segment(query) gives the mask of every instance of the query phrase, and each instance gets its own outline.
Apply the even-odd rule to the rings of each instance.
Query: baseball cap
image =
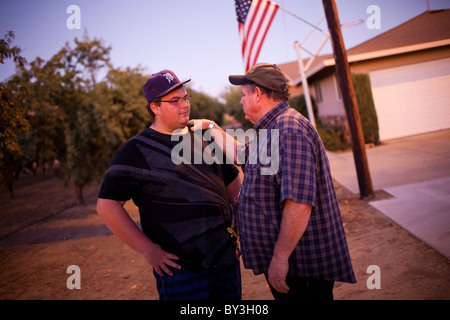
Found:
[[[151,75],[144,84],[143,87],[144,94],[149,105],[155,98],[159,98],[165,95],[175,89],[192,80],[191,79],[181,82],[174,72],[170,70],[163,70],[159,72]]]
[[[280,68],[274,64],[260,63],[255,65],[246,72],[245,75],[230,75],[229,78],[230,83],[234,85],[256,84],[271,90],[274,91],[284,93],[287,86],[287,82],[286,78]]]

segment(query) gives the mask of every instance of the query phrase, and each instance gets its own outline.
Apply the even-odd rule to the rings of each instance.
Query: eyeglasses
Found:
[[[176,104],[180,104],[181,101],[187,102],[191,102],[190,101],[192,97],[191,95],[187,95],[183,97],[182,98],[178,97],[175,98],[170,100],[161,100],[158,102],[164,102]]]

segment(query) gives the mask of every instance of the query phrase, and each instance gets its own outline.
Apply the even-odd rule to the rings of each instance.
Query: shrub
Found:
[[[347,149],[351,146],[342,130],[336,127],[330,126],[325,126],[320,123],[317,127],[317,130],[321,138],[323,143],[326,150],[331,151],[342,151]]]
[[[363,130],[364,136],[364,140],[366,144],[371,143],[377,145],[380,143],[379,134],[379,130],[378,121],[373,99],[369,75],[367,74],[352,74],[352,79],[354,87],[361,121],[361,125]]]
[[[316,124],[317,128],[316,128],[321,138],[326,149],[330,151],[340,151],[348,149],[350,146],[342,130],[337,127],[333,126],[327,126],[322,124],[318,116],[318,109],[316,104],[313,98],[311,97],[312,106]],[[309,119],[306,103],[304,95],[293,97],[289,100],[289,105],[298,111],[304,116]]]
[[[304,95],[299,95],[301,96],[296,96],[289,99],[289,104],[290,106],[298,111],[304,116],[309,119],[308,111],[307,110],[306,101]],[[316,122],[319,122],[318,115],[318,109],[316,104],[313,98],[311,96],[311,100],[313,111],[314,117]]]

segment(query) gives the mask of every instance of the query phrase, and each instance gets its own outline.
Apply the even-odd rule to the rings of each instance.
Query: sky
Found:
[[[75,38],[81,39],[86,32],[90,38],[101,38],[106,46],[111,46],[110,58],[114,68],[141,67],[147,75],[166,69],[174,71],[181,80],[191,79],[192,87],[218,98],[229,84],[228,75],[245,73],[241,52],[234,0],[18,0],[0,0],[0,37],[4,37],[6,31],[11,30],[15,33],[14,44],[22,49],[21,55],[30,62],[39,57],[47,61],[68,42],[73,47]],[[345,45],[348,49],[387,31],[427,10],[427,0],[335,0],[341,23],[356,20],[364,20],[360,24],[342,30]],[[282,10],[278,10],[261,50],[258,61],[279,64],[296,61],[295,41],[302,43],[303,47],[314,53],[325,35],[316,30],[305,40],[312,29],[308,24]],[[318,23],[324,15],[322,0],[274,0],[279,6],[313,24]],[[73,4],[80,8],[80,29],[68,29],[67,22],[73,13],[66,10]],[[15,70],[12,60],[7,60],[0,68],[0,82],[14,74]],[[369,28],[368,21],[374,13],[366,11],[371,4],[379,7],[379,28]],[[428,0],[430,10],[450,8],[450,0]],[[332,54],[332,47],[329,40],[319,54]],[[324,18],[318,27],[325,31],[329,31]],[[306,58],[310,55],[305,51],[301,55]]]

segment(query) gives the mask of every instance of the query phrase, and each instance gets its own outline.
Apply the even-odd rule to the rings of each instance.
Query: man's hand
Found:
[[[191,129],[191,131],[204,130],[208,129],[209,126],[211,122],[211,120],[205,119],[191,119],[193,120],[189,120],[187,123],[188,126],[192,126]]]
[[[149,251],[144,256],[146,260],[154,269],[159,276],[164,276],[164,273],[170,276],[174,275],[173,274],[168,267],[169,266],[178,269],[182,268],[172,260],[180,260],[175,254],[168,253],[161,248],[158,244],[152,243],[149,247]]]
[[[286,279],[289,269],[289,265],[288,260],[295,247],[305,231],[308,224],[312,208],[310,205],[298,203],[286,198],[283,208],[283,214],[281,224],[280,231],[269,268],[268,273],[269,284],[280,293],[286,293],[290,290],[286,283]]]
[[[288,273],[289,267],[288,260],[283,260],[272,257],[272,259],[268,271],[268,279],[271,286],[276,290],[281,293],[286,293],[290,290],[286,283],[286,278]]]

